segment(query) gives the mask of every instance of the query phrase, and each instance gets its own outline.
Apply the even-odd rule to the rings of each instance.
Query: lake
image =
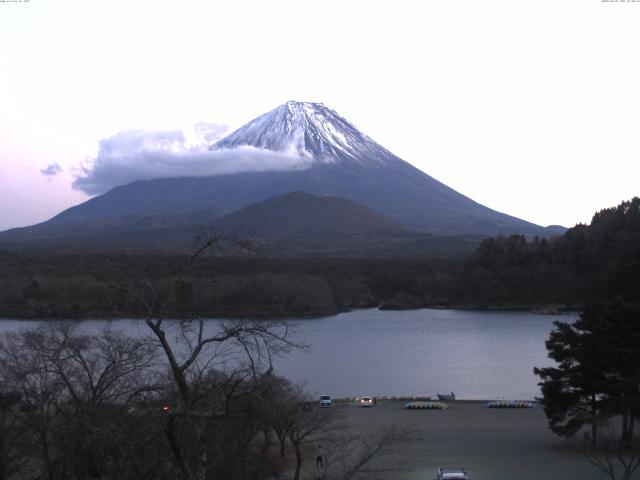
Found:
[[[532,372],[533,367],[550,365],[544,344],[555,320],[571,322],[577,318],[577,314],[559,315],[539,315],[526,312],[502,311],[435,310],[386,311],[370,309],[349,312],[330,317],[293,321],[298,340],[310,344],[308,351],[297,351],[275,361],[276,372],[304,385],[311,395],[328,394],[338,398],[367,395],[386,396],[418,396],[454,392],[461,399],[532,399],[540,394],[536,376]],[[134,335],[146,334],[146,327],[140,320],[115,320],[113,325]],[[0,319],[0,332],[13,331],[34,324],[18,320]],[[83,321],[85,328],[91,329],[106,324],[103,320]]]

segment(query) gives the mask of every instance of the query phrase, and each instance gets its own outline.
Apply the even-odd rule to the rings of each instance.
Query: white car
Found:
[[[320,406],[323,407],[331,407],[332,405],[332,401],[330,396],[328,395],[321,395],[320,398]]]
[[[456,467],[458,468],[439,468],[438,471],[437,480],[469,480],[467,473],[465,468]]]
[[[362,397],[360,400],[360,406],[363,407],[372,407],[375,403],[375,401],[373,397]]]

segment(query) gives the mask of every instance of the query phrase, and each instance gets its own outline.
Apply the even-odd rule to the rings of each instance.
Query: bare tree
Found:
[[[67,446],[67,451],[76,453],[71,456],[76,471],[84,472],[94,478],[102,477],[124,438],[121,428],[127,424],[128,410],[135,401],[158,388],[154,367],[156,352],[155,346],[143,338],[132,338],[108,327],[102,329],[99,335],[90,335],[79,332],[75,324],[56,323],[47,327],[42,338],[41,351],[46,352],[49,368],[63,381],[67,400],[60,410],[65,419],[58,442]]]
[[[312,453],[321,458],[311,476],[320,479],[350,480],[361,476],[365,477],[372,472],[370,468],[373,461],[391,453],[396,444],[411,437],[417,431],[391,427],[370,435],[351,433],[344,420],[344,414],[340,406],[325,410],[313,404],[309,409],[306,396],[299,395],[296,400],[290,399],[288,414],[281,414],[281,422],[285,422],[289,440],[294,450],[296,461],[292,479],[297,480],[303,477],[302,470],[305,454]]]
[[[631,442],[623,441],[610,433],[600,436],[598,447],[584,446],[583,454],[585,458],[589,463],[602,472],[611,480],[631,480],[640,467],[640,440],[634,438]]]
[[[371,473],[369,467],[373,460],[392,453],[394,446],[399,442],[407,439],[416,432],[412,430],[402,429],[395,427],[390,427],[370,436],[364,435],[344,435],[333,440],[331,449],[327,453],[327,463],[337,464],[337,468],[327,477],[344,480],[348,480]]]
[[[303,463],[305,450],[313,450],[313,445],[321,445],[329,441],[338,429],[342,428],[340,421],[342,417],[339,407],[331,409],[323,409],[315,405],[310,408],[305,407],[309,400],[303,395],[299,395],[291,400],[289,412],[287,416],[289,423],[287,429],[288,437],[295,453],[296,464],[293,479],[299,480]]]
[[[299,346],[292,338],[287,322],[249,321],[206,321],[200,318],[179,321],[169,320],[171,304],[178,294],[185,274],[207,249],[221,247],[222,238],[212,238],[190,257],[172,283],[163,285],[149,281],[121,289],[143,309],[149,334],[141,337],[129,337],[109,327],[96,334],[87,332],[81,325],[64,322],[50,323],[4,337],[0,351],[0,373],[4,387],[19,403],[0,407],[0,441],[0,469],[13,461],[12,453],[17,449],[22,462],[28,464],[27,477],[52,479],[118,478],[136,480],[238,478],[264,478],[262,465],[270,466],[269,453],[270,419],[264,404],[291,391],[289,383],[273,375],[273,358]],[[25,441],[6,450],[2,441],[12,431],[13,421],[25,433]]]
[[[15,445],[22,435],[23,431],[20,426],[16,418],[16,409],[20,400],[20,396],[17,392],[9,391],[0,391],[0,480],[10,479],[12,475],[19,467],[19,459],[20,457]],[[4,380],[1,385],[6,386]]]
[[[206,322],[200,318],[170,322],[166,317],[170,306],[175,299],[181,283],[198,258],[211,250],[218,252],[231,247],[245,246],[237,241],[218,234],[207,238],[206,242],[191,255],[163,295],[151,280],[133,287],[122,286],[122,290],[136,301],[143,309],[146,324],[159,345],[168,365],[172,385],[175,389],[175,399],[167,416],[165,432],[171,451],[183,478],[202,480],[213,477],[214,473],[210,471],[210,431],[216,420],[228,416],[231,400],[238,392],[238,388],[250,379],[256,386],[258,378],[272,373],[272,358],[299,346],[291,340],[287,322],[248,321],[234,321]],[[195,441],[192,449],[197,453],[189,456],[184,438],[185,429]],[[223,383],[211,383],[209,374],[213,371],[225,372]]]
[[[59,424],[59,403],[63,401],[63,384],[48,368],[44,357],[36,346],[40,343],[35,333],[28,331],[4,335],[0,350],[0,367],[5,387],[20,397],[18,407],[15,411],[16,419],[29,437],[24,443],[21,455],[34,471],[43,471],[42,475],[51,480],[58,478],[58,474],[64,463],[62,457],[55,450],[54,434]]]
[[[107,327],[98,336],[81,333],[76,324],[56,322],[7,336],[0,352],[0,366],[8,384],[20,398],[17,419],[33,439],[26,446],[38,445],[38,452],[26,447],[23,455],[38,458],[40,462],[31,462],[31,468],[39,464],[50,480],[67,477],[72,474],[82,477],[101,478],[112,463],[120,447],[122,427],[131,423],[130,410],[133,402],[154,389],[152,365],[155,347],[145,340],[130,338]]]

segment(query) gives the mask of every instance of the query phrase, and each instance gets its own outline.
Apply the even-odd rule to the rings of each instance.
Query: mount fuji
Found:
[[[331,109],[322,104],[290,101],[255,119],[210,147],[213,149],[224,149],[250,146],[276,151],[294,151],[314,159],[311,168],[298,172],[294,172],[272,181],[264,177],[264,185],[268,184],[273,194],[281,194],[287,191],[299,190],[318,195],[338,196],[357,201],[404,225],[438,235],[456,235],[463,234],[485,236],[504,234],[520,234],[546,236],[564,231],[555,227],[548,229],[486,207],[457,192],[401,159],[362,133],[350,123]]]
[[[134,229],[143,243],[147,231],[153,238],[155,231],[171,232],[171,239],[190,225],[206,224],[256,203],[293,192],[302,192],[322,198],[337,197],[352,201],[385,217],[408,232],[422,232],[431,235],[486,237],[498,235],[519,234],[544,237],[565,231],[562,227],[542,227],[481,205],[433,178],[395,155],[364,134],[333,110],[320,103],[295,102],[290,101],[256,118],[209,147],[221,153],[246,146],[300,157],[300,166],[289,170],[254,171],[202,177],[163,178],[137,181],[113,188],[108,192],[62,212],[48,221],[37,225],[0,233],[0,245],[6,241],[47,242],[58,245],[66,238],[83,238],[90,243],[93,234],[111,238],[114,247]]]

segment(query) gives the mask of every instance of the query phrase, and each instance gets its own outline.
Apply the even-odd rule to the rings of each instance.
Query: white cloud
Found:
[[[251,172],[303,169],[309,167],[312,160],[309,156],[300,155],[293,150],[285,152],[275,152],[247,146],[226,150],[208,150],[209,145],[219,138],[226,131],[226,127],[217,124],[200,123],[187,135],[181,130],[164,131],[126,130],[100,141],[98,153],[96,157],[80,167],[73,184],[73,188],[91,195],[101,194],[116,186],[130,183],[136,180],[146,180],[158,178],[208,176],[253,171]]]

